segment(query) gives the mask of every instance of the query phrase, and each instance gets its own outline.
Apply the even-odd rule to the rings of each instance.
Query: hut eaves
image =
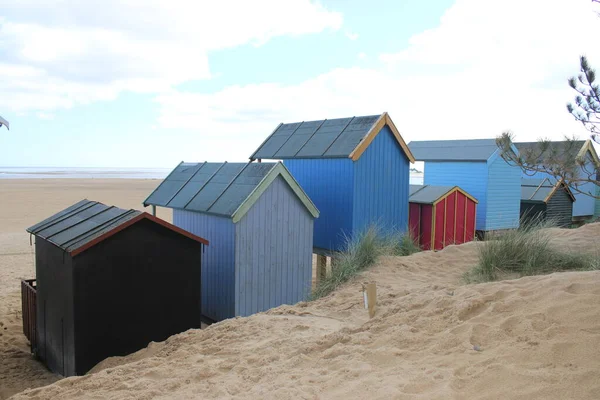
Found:
[[[126,210],[85,199],[50,217],[41,222],[30,227],[26,231],[51,243],[73,256],[77,255],[142,219],[147,219],[205,245],[210,244],[207,240],[179,228],[147,213],[132,209]]]

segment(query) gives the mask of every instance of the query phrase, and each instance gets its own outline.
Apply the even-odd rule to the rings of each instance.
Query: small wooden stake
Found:
[[[369,313],[369,317],[371,318],[375,315],[376,307],[376,284],[374,282],[370,283],[363,284],[363,293],[365,305],[365,308],[367,308]]]
[[[327,274],[326,269],[326,265],[327,257],[322,255],[317,255],[317,263],[316,267],[317,269],[316,274],[317,280],[318,282],[326,278]]]

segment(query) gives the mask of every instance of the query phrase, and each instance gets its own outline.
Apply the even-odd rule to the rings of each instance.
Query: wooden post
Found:
[[[363,292],[365,308],[367,308],[369,313],[369,317],[371,318],[375,315],[376,307],[376,284],[373,282],[369,283],[363,284]]]
[[[327,257],[326,256],[317,254],[317,262],[316,269],[317,267],[316,274],[317,282],[321,281],[322,279],[326,278],[326,261]]]

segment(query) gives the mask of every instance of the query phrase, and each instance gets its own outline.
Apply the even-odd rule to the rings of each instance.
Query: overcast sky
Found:
[[[590,0],[440,0],[346,1],[272,0],[234,1],[90,0],[86,1],[4,0],[0,2],[0,115],[11,122],[11,131],[0,130],[0,166],[69,166],[172,167],[180,161],[244,161],[279,123],[364,115],[388,112],[406,141],[428,139],[491,138],[510,128],[519,140],[558,139],[571,134],[587,139],[587,133],[566,111],[565,103],[574,97],[565,80],[578,72],[578,56],[583,53],[600,69],[600,21]]]

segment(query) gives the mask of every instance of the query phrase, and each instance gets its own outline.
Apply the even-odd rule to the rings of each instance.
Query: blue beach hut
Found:
[[[412,154],[388,114],[279,124],[274,131],[251,156],[251,160],[271,159],[283,160],[287,167],[319,209],[321,214],[314,227],[314,245],[316,254],[326,254],[332,250],[340,250],[344,245],[345,238],[375,223],[385,230],[408,230],[409,163],[414,161]]]
[[[476,229],[482,232],[517,228],[519,224],[521,193],[521,172],[520,168],[510,165],[503,159],[494,139],[475,139],[467,140],[413,141],[408,144],[417,161],[424,161],[424,185],[458,186],[479,200],[477,209]],[[516,154],[517,150],[513,145],[512,149]]]
[[[237,316],[246,316],[284,304],[293,304],[306,299],[311,290],[312,274],[313,221],[320,213],[282,163],[204,163],[180,163],[144,202],[144,206],[150,205],[172,208],[174,225],[194,234],[200,233],[212,244],[202,252],[202,300],[201,304],[203,317],[210,322]]]

